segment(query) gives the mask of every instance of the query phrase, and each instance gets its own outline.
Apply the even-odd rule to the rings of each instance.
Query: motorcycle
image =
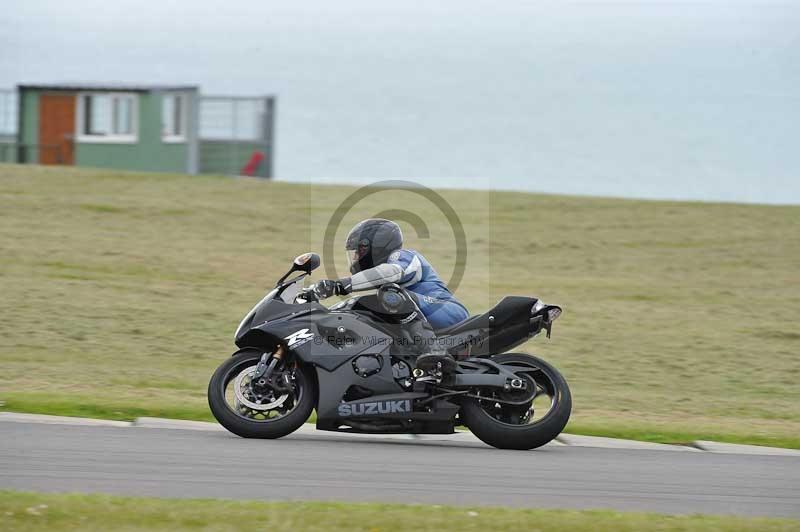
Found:
[[[409,295],[398,285],[384,285],[375,293],[350,298],[328,308],[319,303],[312,290],[303,288],[303,280],[321,264],[319,254],[307,253],[296,257],[290,270],[279,279],[275,286],[242,320],[234,336],[238,350],[218,367],[208,384],[208,402],[214,416],[228,431],[246,438],[281,438],[300,428],[316,408],[316,429],[330,432],[448,434],[463,425],[486,444],[503,449],[532,449],[550,442],[564,429],[571,412],[571,394],[565,378],[551,365],[536,356],[507,352],[544,330],[549,339],[553,323],[563,310],[530,297],[505,296],[494,308],[447,328],[435,331],[435,343],[456,357],[456,370],[443,372],[440,365],[425,369],[416,368],[419,337],[408,337],[408,317],[392,312]]]

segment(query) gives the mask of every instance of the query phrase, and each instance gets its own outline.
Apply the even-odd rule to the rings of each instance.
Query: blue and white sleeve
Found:
[[[398,266],[403,270],[400,279],[396,282],[402,286],[409,286],[418,283],[422,276],[422,264],[419,258],[416,254],[406,250],[400,250],[390,255],[387,264],[393,264]]]
[[[397,283],[403,286],[413,285],[421,279],[422,273],[422,266],[418,256],[406,250],[400,250],[392,254],[386,263],[377,266],[352,275],[350,279],[352,291],[361,291],[376,288],[384,284]]]

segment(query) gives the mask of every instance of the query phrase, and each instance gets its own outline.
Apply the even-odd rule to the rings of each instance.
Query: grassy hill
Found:
[[[540,337],[522,347],[561,367],[572,387],[576,404],[569,431],[664,441],[710,438],[800,447],[800,207],[639,201],[466,191],[440,191],[462,220],[468,246],[463,280],[456,293],[474,313],[482,311],[507,294],[534,295],[565,307],[550,341]],[[231,335],[242,316],[301,251],[321,250],[326,223],[353,187],[308,186],[243,179],[128,173],[70,168],[0,165],[0,369],[0,398],[10,410],[126,418],[144,414],[209,419],[204,392],[211,372],[234,348]],[[454,269],[456,252],[449,223],[436,207],[408,191],[374,194],[351,209],[336,236],[334,260],[344,273],[343,234],[357,219],[400,208],[412,211],[428,223],[428,239],[404,225],[410,246],[423,252],[446,279]]]

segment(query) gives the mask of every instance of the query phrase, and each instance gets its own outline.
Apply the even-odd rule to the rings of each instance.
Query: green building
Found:
[[[274,99],[270,97],[251,98],[235,97],[201,97],[197,86],[135,85],[129,84],[26,84],[17,86],[17,126],[14,160],[20,163],[98,167],[130,170],[196,173],[244,174],[272,177],[272,142]]]

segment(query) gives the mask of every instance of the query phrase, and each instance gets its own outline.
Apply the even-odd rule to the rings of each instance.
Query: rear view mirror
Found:
[[[296,257],[293,262],[292,271],[302,271],[309,274],[314,270],[320,266],[321,260],[319,255],[315,253],[309,252],[310,253],[305,253]]]

